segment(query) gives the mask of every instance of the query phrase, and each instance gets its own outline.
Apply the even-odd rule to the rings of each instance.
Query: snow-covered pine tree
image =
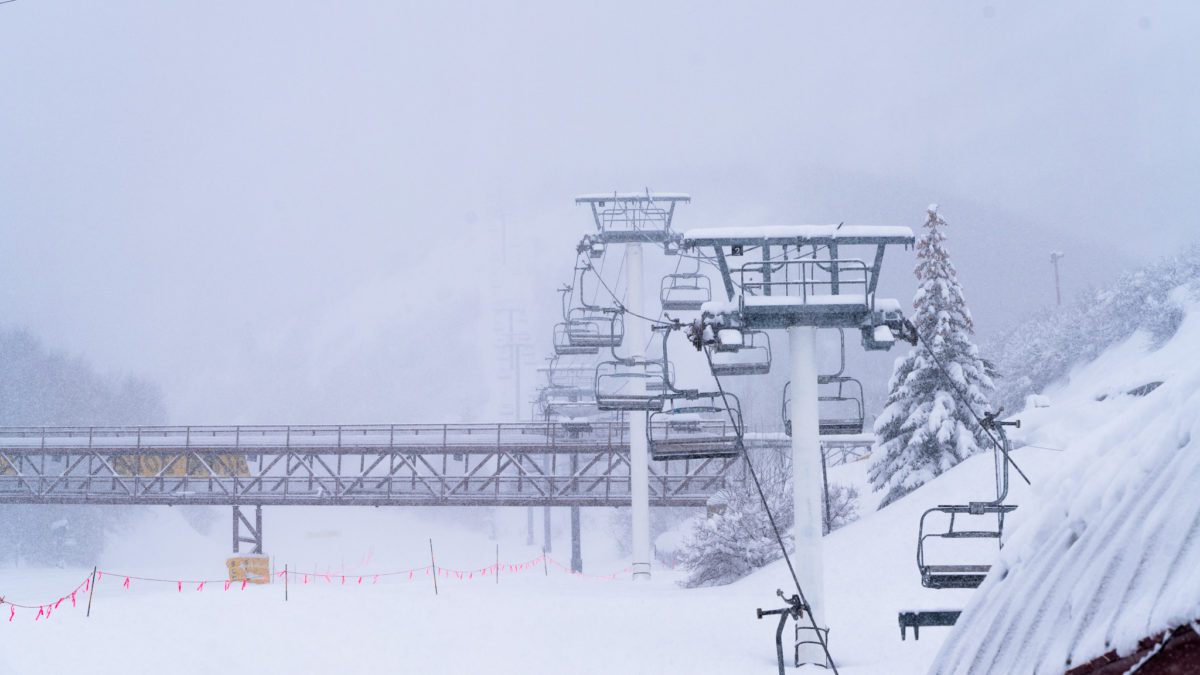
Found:
[[[944,247],[946,222],[937,212],[937,205],[930,205],[924,233],[916,243],[918,261],[914,272],[920,283],[913,302],[915,327],[950,376],[950,380],[921,344],[896,361],[886,405],[874,425],[876,441],[869,475],[874,491],[886,490],[880,508],[902,497],[986,446],[987,436],[974,419],[971,409],[980,414],[988,409],[988,397],[994,387],[987,365],[972,340],[973,324],[954,268]]]

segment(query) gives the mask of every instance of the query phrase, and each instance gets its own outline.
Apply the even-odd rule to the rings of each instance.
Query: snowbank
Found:
[[[935,674],[988,672],[1060,673],[1114,650],[1123,655],[1133,651],[1139,640],[1200,617],[1200,469],[1200,313],[1200,303],[1191,300],[1176,335],[1156,350],[1148,333],[1139,332],[1086,365],[1074,369],[1066,382],[1048,392],[1055,405],[1024,412],[1032,427],[1026,441],[1063,450],[1063,463],[1055,476],[1039,482],[1023,523],[1014,528],[997,565],[975,594],[930,671]],[[1147,391],[1149,382],[1163,383]]]

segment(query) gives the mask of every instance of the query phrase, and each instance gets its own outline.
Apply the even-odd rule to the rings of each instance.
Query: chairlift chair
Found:
[[[569,310],[566,323],[566,332],[569,343],[573,346],[601,348],[618,347],[622,344],[625,330],[623,316],[619,310],[606,308],[574,307]]]
[[[742,424],[740,405],[737,398],[731,394],[709,393],[667,397],[662,410],[651,413],[647,427],[649,453],[652,459],[660,461],[686,459],[730,458],[739,456],[743,447],[740,431]]]
[[[698,273],[676,273],[666,275],[662,280],[660,287],[660,302],[663,310],[700,310],[704,303],[712,300],[711,281],[706,275]]]
[[[564,322],[560,322],[555,325],[553,331],[553,343],[555,354],[560,356],[575,355],[595,355],[599,353],[599,347],[595,346],[577,345],[572,342],[568,328],[568,323]]]
[[[818,376],[818,386],[836,384],[836,390],[826,389],[828,393],[818,393],[818,434],[825,436],[862,434],[865,426],[865,416],[863,392],[861,382],[850,376]],[[792,436],[790,381],[785,384],[783,395],[782,416],[786,435]]]
[[[714,377],[769,374],[772,361],[772,355],[769,336],[766,332],[753,330],[723,329],[718,331],[716,348],[711,352],[711,370]],[[739,334],[730,339],[734,333]]]
[[[605,411],[656,411],[662,409],[665,395],[661,384],[666,381],[666,367],[664,361],[652,360],[629,359],[600,362],[597,366],[594,379],[595,399],[598,409]],[[660,385],[656,390],[654,385],[655,381]]]
[[[926,560],[926,541],[932,539],[967,540],[994,539],[999,543],[1002,536],[1005,516],[1016,509],[1017,505],[1003,503],[1007,497],[1008,487],[1008,455],[1011,450],[1011,445],[1004,430],[1005,426],[1019,426],[1019,422],[1003,422],[996,420],[994,413],[984,417],[985,426],[998,434],[1001,443],[994,450],[997,496],[995,500],[953,505],[939,505],[924,511],[919,523],[917,554],[917,562],[923,586],[932,589],[957,588],[977,588],[988,574],[991,565],[971,562],[951,564],[932,564]],[[956,519],[965,516],[981,516],[996,515],[996,527],[983,529],[956,529]],[[935,513],[949,515],[949,525],[944,531],[926,532],[926,518]]]

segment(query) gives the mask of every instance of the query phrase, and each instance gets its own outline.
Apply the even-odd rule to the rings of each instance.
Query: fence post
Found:
[[[432,538],[429,539],[431,558],[431,568],[435,593],[435,595],[438,595],[437,575],[438,570],[435,559]]]
[[[94,566],[91,578],[91,582],[89,588],[88,604],[87,607],[86,617],[90,617],[90,612],[92,605],[92,600],[94,593],[97,568]]]

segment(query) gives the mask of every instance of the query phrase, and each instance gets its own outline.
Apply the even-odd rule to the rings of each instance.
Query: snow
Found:
[[[770,296],[754,295],[746,295],[742,296],[746,306],[788,306],[793,305],[800,306],[827,305],[831,306],[836,305],[861,306],[867,303],[866,297],[861,294],[824,294],[807,296],[791,295],[774,295]]]
[[[826,239],[849,238],[893,238],[908,239],[910,243],[914,236],[911,228],[900,226],[818,224],[810,225],[702,228],[687,230],[684,234],[684,242],[722,240],[728,240],[732,243],[745,243],[760,239]]]
[[[1021,415],[1032,426],[1022,437],[1032,445],[1062,449],[1062,462],[1053,476],[1040,481],[1028,519],[1011,531],[1003,555],[964,613],[931,673],[1004,672],[1055,673],[1115,650],[1122,655],[1132,652],[1138,641],[1200,617],[1200,496],[1195,487],[1200,481],[1200,361],[1194,357],[1200,342],[1200,302],[1192,301],[1176,334],[1156,351],[1149,335],[1139,332],[1086,365],[1075,368],[1066,381],[1048,392],[1054,407],[1035,407]],[[1164,384],[1145,396],[1114,395],[1160,379]]]
[[[127,673],[134,653],[139,663],[170,663],[173,674],[210,673],[233,664],[263,663],[270,672],[332,672],[352,658],[359,673],[423,672],[504,673],[686,673],[697,675],[774,671],[774,621],[756,621],[753,609],[777,607],[776,589],[789,590],[787,570],[780,561],[728,587],[689,590],[678,587],[686,572],[657,567],[648,584],[572,577],[551,565],[549,577],[533,570],[494,580],[441,579],[437,597],[428,578],[372,584],[292,584],[286,605],[281,586],[176,591],[176,584],[133,583],[128,591],[108,578],[99,584],[92,618],[84,619],[82,608],[57,611],[48,623],[21,610],[12,624],[0,617],[0,635],[23,648],[0,652],[0,673],[51,672]],[[921,589],[914,559],[917,517],[930,504],[976,498],[992,489],[991,458],[975,457],[884,511],[871,512],[879,495],[866,488],[866,460],[830,468],[830,482],[858,486],[862,519],[835,532],[826,541],[827,592],[833,654],[846,675],[923,673],[947,630],[927,629],[919,642],[898,640],[897,611],[962,605],[970,593]],[[356,574],[428,565],[428,537],[434,538],[439,564],[459,569],[479,568],[494,562],[496,543],[461,522],[478,510],[378,509],[351,507],[281,507],[264,509],[266,545],[277,566]],[[228,511],[218,508],[210,532],[201,535],[183,521],[179,509],[151,508],[141,523],[111,545],[100,562],[102,569],[167,578],[221,579],[229,546]],[[0,591],[16,602],[52,599],[76,585],[90,570],[35,570],[0,568]],[[584,571],[598,575],[623,570],[629,562],[591,533],[611,511],[584,509]],[[496,518],[503,561],[536,559],[541,549],[523,546],[524,511],[514,508]],[[1059,458],[1058,453],[1026,449],[1016,453],[1024,469],[1036,476]],[[567,533],[558,531],[552,556],[569,560]],[[558,510],[556,526],[565,526],[565,512]]]
[[[575,199],[577,203],[597,201],[630,200],[642,200],[646,199],[648,194],[652,200],[661,201],[690,201],[690,197],[687,193],[645,192],[631,192],[615,193],[603,193],[578,195]]]
[[[994,573],[978,591],[922,589],[915,563],[916,522],[929,506],[988,498],[994,489],[991,454],[975,455],[879,512],[874,509],[883,495],[867,487],[869,459],[829,468],[830,483],[857,487],[861,518],[827,536],[824,547],[831,650],[845,675],[925,674],[944,646],[934,673],[966,672],[963,659],[994,659],[992,672],[1031,672],[1042,663],[1061,673],[1067,642],[1079,639],[1071,658],[1080,661],[1170,625],[1200,609],[1200,583],[1183,569],[1200,569],[1200,502],[1193,487],[1200,479],[1194,439],[1200,439],[1200,365],[1193,356],[1200,339],[1200,314],[1193,306],[1175,338],[1154,352],[1143,335],[1114,347],[1045,393],[1054,406],[1023,411],[1014,459],[1035,483],[1036,495],[1014,474],[1010,502],[1022,505],[1005,523],[1009,536]],[[356,673],[429,672],[496,673],[687,673],[691,675],[774,672],[774,620],[755,620],[754,609],[779,607],[775,589],[790,590],[786,568],[781,560],[730,586],[689,590],[678,587],[686,572],[657,566],[649,583],[572,577],[556,567],[473,580],[442,578],[435,596],[430,577],[386,580],[378,584],[292,583],[286,604],[281,586],[178,591],[175,584],[100,582],[90,620],[81,608],[59,608],[50,620],[33,620],[34,611],[20,609],[12,622],[0,611],[0,673],[65,672],[117,675],[147,667],[184,675],[255,666],[267,672],[337,672],[353,661]],[[281,507],[264,509],[266,545],[276,564],[348,575],[428,566],[428,538],[434,539],[439,565],[471,570],[493,564],[497,542],[504,561],[535,560],[541,549],[524,545],[524,511],[516,508],[488,516],[480,509],[378,509],[351,507]],[[99,562],[103,569],[167,578],[220,579],[229,547],[228,509],[209,509],[215,520],[203,534],[188,524],[183,510],[157,507],[113,541]],[[79,583],[90,570],[0,568],[0,594],[15,602],[52,600]],[[584,509],[584,570],[598,576],[627,568],[628,560],[600,534],[612,511]],[[924,628],[919,641],[900,641],[897,612],[967,607],[959,628]],[[558,509],[554,557],[569,559],[564,510]],[[1157,379],[1165,384],[1144,397],[1120,393]],[[1046,548],[1079,530],[1074,547]],[[997,558],[994,543],[971,552]],[[1008,621],[1009,629],[990,628],[992,619]],[[1045,631],[1039,620],[1065,628]]]

